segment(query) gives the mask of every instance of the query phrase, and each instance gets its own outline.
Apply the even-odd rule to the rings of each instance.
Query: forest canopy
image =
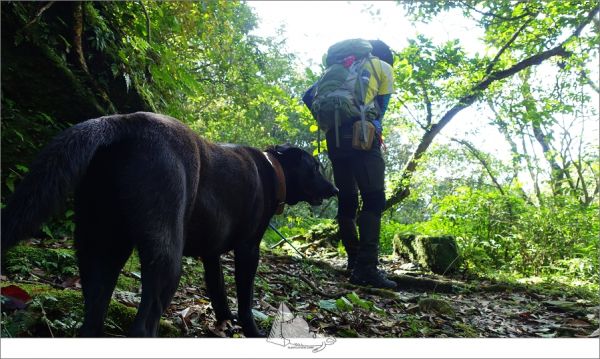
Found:
[[[597,0],[468,0],[464,1],[398,1],[411,21],[427,24],[456,12],[476,25],[484,33],[480,41],[486,52],[472,53],[465,50],[459,34],[445,42],[422,35],[407,39],[408,46],[394,49],[395,89],[384,125],[387,203],[381,237],[383,254],[392,254],[395,235],[450,235],[456,239],[465,273],[516,278],[547,278],[571,286],[583,285],[597,291],[600,176],[598,134],[598,105],[600,93],[598,78],[600,24]],[[1,134],[2,202],[13,192],[37,152],[59,131],[87,119],[114,113],[152,111],[174,116],[211,141],[243,144],[263,148],[272,144],[292,143],[318,156],[328,177],[333,178],[326,154],[324,136],[318,137],[314,119],[301,100],[302,93],[321,75],[310,68],[297,70],[297,54],[286,51],[284,34],[266,38],[254,34],[259,18],[249,3],[233,1],[159,2],[143,1],[105,2],[2,2]],[[273,224],[285,235],[301,234],[336,217],[335,203],[327,203],[322,207],[298,206],[273,219]],[[64,215],[43,226],[46,237],[72,236],[72,210],[67,209]],[[498,145],[509,150],[506,158],[477,147],[484,127],[503,142]],[[446,136],[446,126],[464,121],[463,136]],[[271,245],[279,239],[269,231],[265,241]]]

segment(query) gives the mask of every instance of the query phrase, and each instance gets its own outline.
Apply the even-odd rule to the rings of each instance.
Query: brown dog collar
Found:
[[[263,153],[274,170],[276,178],[276,196],[277,206],[275,214],[279,215],[283,213],[284,208],[285,204],[286,192],[286,184],[285,177],[282,166],[275,156],[267,152],[263,152]]]

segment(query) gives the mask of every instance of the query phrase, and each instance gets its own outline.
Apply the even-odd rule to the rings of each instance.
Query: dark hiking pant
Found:
[[[329,157],[332,163],[335,183],[339,190],[338,199],[338,223],[345,228],[347,223],[355,221],[359,205],[358,197],[360,193],[362,201],[361,215],[358,219],[358,224],[360,228],[360,238],[358,242],[355,236],[343,235],[351,232],[350,229],[344,230],[341,226],[342,241],[349,255],[356,258],[360,264],[369,265],[377,265],[379,242],[379,221],[385,205],[384,179],[385,165],[379,146],[375,143],[372,149],[368,151],[351,149],[351,133],[348,141],[348,136],[342,136],[340,148],[335,147],[335,141],[328,131],[327,138],[329,153]]]

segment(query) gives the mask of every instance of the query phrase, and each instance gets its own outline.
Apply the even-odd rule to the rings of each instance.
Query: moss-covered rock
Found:
[[[451,305],[447,302],[443,300],[434,298],[424,298],[418,301],[418,306],[420,311],[427,313],[435,313],[442,314],[450,316],[454,316],[455,312]]]
[[[417,263],[426,269],[439,274],[451,273],[457,269],[460,262],[456,241],[453,236],[427,236],[405,235],[396,235],[393,240],[394,252],[401,257],[412,262]]]
[[[339,236],[337,223],[334,221],[325,221],[314,226],[304,234],[297,235],[289,238],[291,240],[296,241],[300,241],[309,243],[316,242],[328,242],[332,244],[336,243],[341,239]]]
[[[416,236],[412,234],[402,235],[396,234],[393,239],[393,252],[398,256],[403,259],[407,261],[416,262],[417,255],[413,247],[413,241],[415,240]]]

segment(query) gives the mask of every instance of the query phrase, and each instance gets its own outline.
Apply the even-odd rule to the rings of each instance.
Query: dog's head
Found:
[[[320,166],[317,160],[307,152],[299,148],[288,145],[279,145],[270,148],[268,151],[274,155],[280,163],[283,169],[286,180],[286,203],[292,205],[301,201],[305,201],[312,205],[320,205],[324,199],[337,195],[338,190],[333,184],[323,177],[320,171]]]

